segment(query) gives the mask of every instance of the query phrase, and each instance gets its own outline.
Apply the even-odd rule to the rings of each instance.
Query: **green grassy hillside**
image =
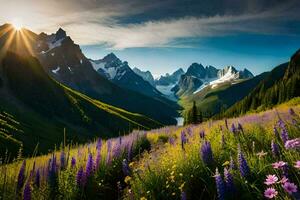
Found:
[[[124,134],[134,129],[147,129],[159,127],[161,124],[142,115],[131,113],[90,98],[63,85],[58,83],[48,76],[36,58],[32,57],[22,57],[12,53],[7,53],[0,65],[0,78],[1,82],[0,89],[0,138],[1,154],[4,154],[5,149],[9,149],[11,154],[15,155],[19,147],[23,142],[25,154],[32,153],[36,145],[39,144],[39,152],[45,152],[61,142],[63,138],[63,129],[66,128],[67,132],[67,140],[79,142],[83,142],[98,136],[105,138]]]
[[[184,110],[189,110],[192,106],[194,100],[196,103],[198,108],[200,108],[204,115],[204,117],[210,117],[218,113],[222,112],[226,109],[231,106],[236,102],[240,100],[248,94],[260,81],[266,77],[268,73],[262,73],[256,77],[233,84],[227,82],[215,88],[210,87],[212,86],[208,86],[198,93],[183,97],[180,101],[180,104],[186,109]]]

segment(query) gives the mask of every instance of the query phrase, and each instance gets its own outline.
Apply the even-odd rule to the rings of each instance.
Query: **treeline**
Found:
[[[272,70],[268,77],[261,82],[253,91],[242,100],[238,102],[231,107],[227,110],[215,116],[216,118],[237,116],[253,110],[263,110],[271,107],[277,104],[282,103],[294,97],[300,96],[300,50],[298,50],[291,59],[289,63],[282,64]]]
[[[184,118],[184,123],[185,125],[190,124],[198,124],[203,122],[203,114],[201,110],[196,106],[196,102],[194,101],[193,100],[193,105],[191,109],[187,111],[187,112]]]

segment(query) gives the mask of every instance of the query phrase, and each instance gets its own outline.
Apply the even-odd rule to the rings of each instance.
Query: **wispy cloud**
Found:
[[[16,0],[4,3],[0,1],[1,5],[7,5],[0,8],[1,15],[0,22],[10,21],[14,18],[21,18],[26,26],[36,31],[54,32],[59,27],[63,27],[74,40],[81,45],[100,44],[104,44],[109,48],[116,49],[120,49],[136,47],[158,47],[173,46],[176,39],[218,36],[240,33],[279,34],[296,34],[300,32],[299,29],[285,29],[286,22],[293,20],[299,20],[300,17],[297,9],[300,5],[294,0],[290,0],[286,3],[273,6],[265,6],[265,0],[251,0],[247,1],[243,4],[233,1],[237,6],[232,8],[229,4],[230,0],[220,0],[222,7],[215,3],[205,6],[204,1],[196,1],[191,5],[187,4],[182,9],[182,1],[172,1],[168,0],[162,1],[154,0],[143,2],[136,0],[115,0],[109,1],[87,0],[83,1],[79,0],[68,0],[54,1],[40,0],[38,3],[34,0],[23,1],[21,0]],[[148,15],[144,21],[135,20],[134,17],[139,18],[140,15]],[[129,22],[123,23],[123,18],[130,18]],[[161,13],[156,15],[157,19],[151,19],[155,13]],[[180,48],[186,45],[179,44],[175,42]],[[198,10],[201,8],[206,8],[203,10]]]

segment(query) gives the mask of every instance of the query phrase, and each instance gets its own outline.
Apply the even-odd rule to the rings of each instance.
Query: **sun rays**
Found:
[[[1,57],[6,53],[4,52],[10,51],[17,52],[21,54],[28,55],[28,54],[33,55],[34,53],[32,46],[33,46],[34,40],[33,38],[27,30],[23,28],[22,27],[20,23],[15,22],[12,24],[7,24],[3,26],[5,27],[1,29],[0,34],[0,57]]]

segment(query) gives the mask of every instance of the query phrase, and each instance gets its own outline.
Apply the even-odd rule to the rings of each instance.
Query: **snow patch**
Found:
[[[170,90],[174,87],[175,87],[176,84],[171,84],[166,86],[162,85],[158,85],[157,84],[156,89],[159,91],[169,99],[175,101],[177,101],[177,99],[173,91]]]
[[[60,69],[60,67],[58,65],[57,68],[53,70],[52,69],[52,73],[53,73],[57,74]]]

